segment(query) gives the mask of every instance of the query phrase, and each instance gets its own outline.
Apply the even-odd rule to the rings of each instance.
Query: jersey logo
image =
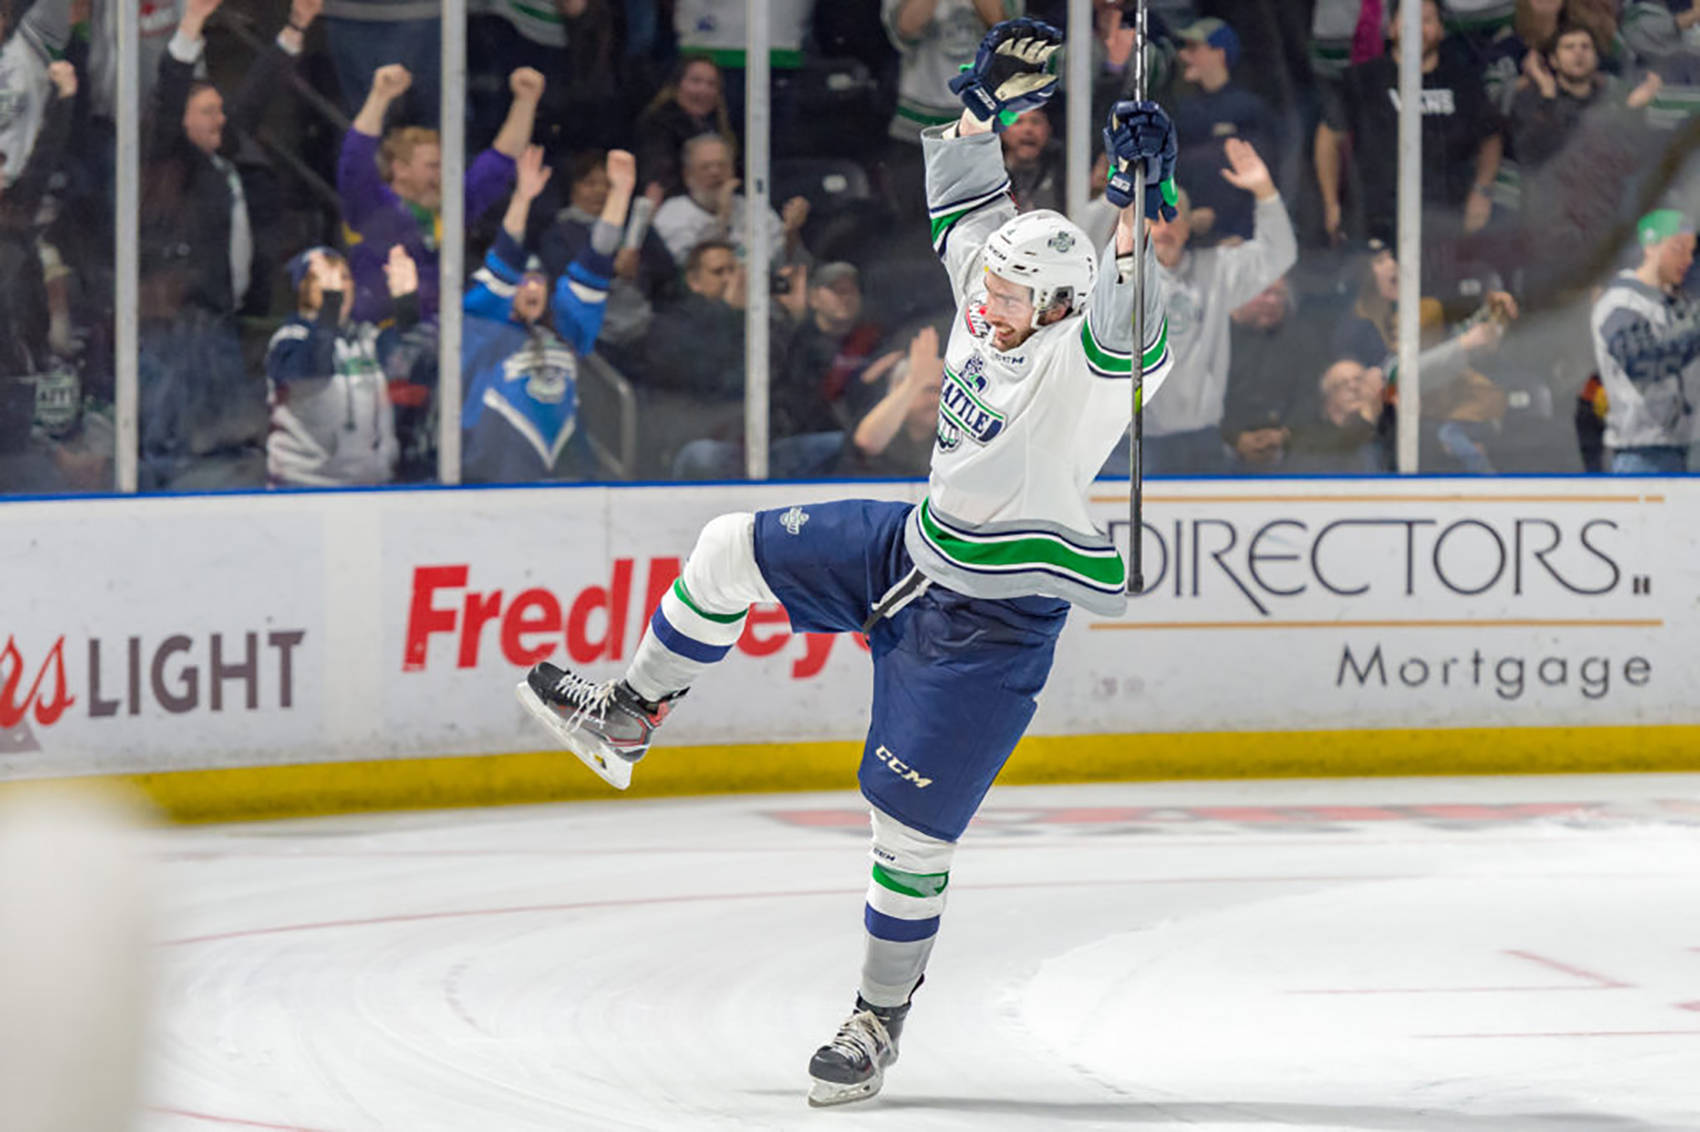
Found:
[[[799,534],[803,526],[809,519],[809,515],[798,506],[793,506],[780,517],[779,521],[790,535],[795,536]]]
[[[1004,415],[991,408],[980,397],[987,383],[983,373],[984,361],[976,355],[970,357],[963,366],[963,373],[959,375],[946,366],[940,394],[940,446],[944,447],[945,425],[951,426],[958,431],[955,442],[945,449],[954,448],[964,433],[984,445],[1000,434],[1006,422]]]
[[[560,404],[565,400],[571,384],[576,381],[576,361],[571,352],[562,345],[552,345],[542,349],[527,348],[517,351],[503,362],[503,380],[509,384],[525,380],[525,395],[543,404]]]

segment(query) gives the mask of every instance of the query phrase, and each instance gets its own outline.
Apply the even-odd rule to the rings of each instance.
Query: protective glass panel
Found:
[[[630,358],[642,356],[658,303],[675,291],[673,263],[651,229],[657,192],[646,197],[632,143],[632,123],[663,74],[654,13],[592,0],[543,5],[480,0],[469,5],[467,24],[468,288],[464,296],[462,478],[469,483],[632,479],[657,469],[642,459],[639,395]]]
[[[0,1],[0,308],[0,495],[112,491],[113,487],[113,397],[114,97],[116,32],[109,13],[70,0]]]
[[[532,452],[562,452],[549,474],[614,479],[727,479],[745,474],[746,312],[752,288],[773,289],[770,352],[773,384],[771,475],[828,474],[837,464],[845,422],[830,410],[794,423],[780,391],[808,290],[808,266],[847,257],[854,231],[818,241],[835,209],[809,207],[830,197],[865,211],[876,207],[852,109],[881,132],[890,108],[877,106],[878,81],[860,62],[836,69],[812,63],[812,9],[834,7],[789,0],[769,6],[772,78],[769,97],[774,207],[758,218],[747,202],[746,6],[690,0],[669,7],[561,2],[559,34],[514,4],[477,4],[469,19],[468,65],[475,123],[471,145],[495,131],[515,65],[530,65],[547,78],[534,136],[552,173],[525,213],[524,245],[496,236],[504,216],[486,217],[488,243],[468,249],[489,271],[488,285],[468,299],[466,478],[536,478]],[[766,227],[773,256],[753,264],[748,246],[752,223]],[[851,293],[859,289],[858,272],[846,267],[823,275]],[[809,434],[806,467],[787,458],[798,432]],[[503,303],[502,288],[510,287],[524,311]],[[487,112],[476,113],[480,89],[492,96]],[[492,343],[473,365],[474,340]]]
[[[367,101],[375,67],[403,60],[417,83],[382,105],[392,125],[434,125],[439,56],[434,5],[182,0],[143,4],[140,70],[143,84],[139,314],[140,487],[145,491],[256,489],[271,486],[348,486],[434,478],[429,393],[436,371],[429,315],[436,288],[431,272],[434,140],[425,134],[413,140],[415,208],[385,184],[377,127],[363,134],[355,117]],[[413,250],[417,272],[400,263],[387,271],[385,249],[394,242]],[[392,277],[420,295],[411,304],[392,301]]]
[[[1614,448],[1649,449],[1625,453],[1622,469],[1682,470],[1692,428],[1679,374],[1689,361],[1682,324],[1690,302],[1683,291],[1693,240],[1683,232],[1693,211],[1691,87],[1698,73],[1690,16],[1675,5],[1475,1],[1438,7],[1428,0],[1423,7],[1421,349],[1418,469],[1438,474],[1571,473],[1612,470]],[[1294,201],[1301,232],[1300,270],[1342,260],[1334,279],[1340,304],[1322,396],[1324,418],[1357,423],[1369,386],[1347,361],[1382,371],[1384,403],[1377,435],[1386,438],[1400,382],[1391,361],[1399,300],[1391,251],[1397,235],[1397,35],[1392,4],[1317,4],[1309,38],[1315,92],[1307,187]],[[1606,341],[1624,328],[1627,295],[1638,288],[1623,271],[1640,270],[1650,322],[1636,350]],[[1663,207],[1674,210],[1648,230],[1639,219]],[[1602,336],[1591,328],[1615,315],[1614,329]],[[1648,413],[1645,394],[1654,391],[1660,410]]]

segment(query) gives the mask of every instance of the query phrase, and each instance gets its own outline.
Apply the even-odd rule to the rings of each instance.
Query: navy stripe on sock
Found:
[[[908,920],[896,918],[877,911],[870,905],[865,905],[864,923],[868,932],[876,938],[890,942],[914,942],[931,938],[937,934],[941,917],[935,916],[920,920]]]
[[[650,630],[667,649],[689,659],[703,663],[714,663],[725,657],[732,646],[714,646],[703,643],[687,636],[671,625],[663,615],[662,609],[658,606],[650,623]]]

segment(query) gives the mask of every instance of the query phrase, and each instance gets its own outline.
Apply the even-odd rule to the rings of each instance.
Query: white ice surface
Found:
[[[169,899],[145,1132],[229,1129],[383,1130],[848,1129],[1240,1129],[1633,1132],[1700,1129],[1700,775],[1556,778],[1188,783],[997,789],[958,853],[940,942],[883,1095],[858,1105],[816,1112],[805,1107],[807,1058],[846,1014],[859,973],[866,832],[859,797],[824,794],[567,805],[187,829],[161,835]],[[1574,803],[1566,812],[1505,809],[1509,803]]]

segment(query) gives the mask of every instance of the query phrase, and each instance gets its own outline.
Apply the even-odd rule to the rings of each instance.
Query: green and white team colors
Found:
[[[996,599],[1032,595],[1054,596],[1100,614],[1117,615],[1125,609],[1125,566],[1115,546],[1093,523],[1087,502],[1091,483],[1129,426],[1133,349],[1133,255],[1116,260],[1113,242],[1102,249],[1097,277],[1089,296],[1062,320],[1040,328],[1011,352],[996,349],[987,325],[984,247],[988,238],[1016,215],[997,134],[946,138],[948,126],[923,131],[933,244],[947,271],[958,306],[946,350],[938,435],[926,501],[909,516],[904,546],[924,576],[968,596]],[[1163,289],[1147,248],[1143,397],[1149,402],[1170,371]]]

